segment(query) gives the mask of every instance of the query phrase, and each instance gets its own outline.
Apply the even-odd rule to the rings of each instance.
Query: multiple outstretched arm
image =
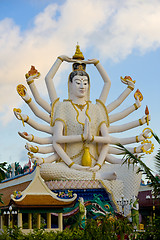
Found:
[[[39,109],[35,103],[34,103],[32,99],[27,92],[27,90],[23,90],[25,91],[25,96],[22,96],[22,98],[28,105],[34,114],[41,119],[48,123],[50,123],[51,119],[49,114],[47,114]]]
[[[110,133],[117,133],[129,130],[130,129],[137,127],[146,123],[147,123],[147,117],[149,122],[151,119],[150,115],[146,115],[141,118],[141,119],[127,123],[121,125],[109,126],[108,131]]]
[[[34,96],[35,101],[45,110],[50,114],[51,112],[51,106],[42,98],[41,98],[39,93],[34,83],[34,79],[38,78],[39,77],[37,73],[36,75],[30,76],[30,77],[26,79],[27,83],[29,86],[33,96]]]
[[[18,112],[14,111],[14,113],[17,119],[23,121],[21,122],[25,122],[33,128],[39,131],[45,132],[49,134],[52,134],[53,132],[53,128],[49,126],[40,124],[30,118],[28,118],[30,117],[24,114],[22,114]]]
[[[101,127],[101,132],[102,136],[94,136],[94,138],[93,142],[97,143],[110,144],[119,144],[119,143],[123,145],[125,145],[133,143],[140,142],[144,140],[148,137],[148,135],[150,132],[150,130],[146,130],[145,132],[140,134],[140,135],[132,137],[126,138],[121,138],[113,137],[108,134],[108,130],[106,125],[104,122]]]
[[[39,146],[38,148],[38,146],[34,146],[28,143],[26,143],[25,148],[29,151],[35,153],[39,153],[43,154],[52,153],[54,152],[54,149],[52,145],[43,147]]]
[[[55,101],[57,98],[57,94],[54,86],[53,79],[60,66],[63,61],[63,58],[62,57],[58,57],[56,61],[55,62],[46,76],[45,79],[46,84],[48,91],[51,103]]]
[[[35,154],[30,154],[32,155],[31,158],[31,159],[34,164],[35,160],[37,164],[40,165],[44,163],[51,163],[58,160],[59,158],[60,157],[56,154],[53,154],[45,158],[37,157],[33,155]]]
[[[127,108],[121,112],[115,114],[109,115],[109,122],[112,123],[122,119],[126,117],[130,114],[136,110],[141,106],[141,103],[138,98],[136,101],[136,103],[135,103],[131,106]]]
[[[17,133],[23,138],[30,142],[32,142],[37,143],[42,145],[47,144],[52,144],[52,137],[41,138],[41,137],[34,136],[33,134],[29,134],[26,132],[21,132],[23,133],[19,132]]]
[[[111,112],[118,107],[128,96],[134,89],[134,82],[130,80],[126,80],[125,82],[121,81],[124,83],[128,85],[127,89],[125,89],[119,97],[114,101],[108,105],[106,106],[108,107],[106,107],[109,114]]]

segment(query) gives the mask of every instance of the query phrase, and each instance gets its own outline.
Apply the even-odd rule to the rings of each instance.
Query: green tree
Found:
[[[5,165],[6,167],[7,162],[2,162],[4,163],[0,163],[0,183],[4,178],[5,180],[5,174],[6,170]],[[3,205],[2,197],[2,194],[0,192],[0,201]]]
[[[2,162],[4,163],[0,163],[0,183],[4,178],[5,180],[5,173],[7,169],[5,167],[7,163],[8,162]]]
[[[142,160],[144,156],[144,154],[142,154],[138,157],[126,149],[123,145],[119,144],[118,143],[118,147],[122,150],[123,150],[123,155],[124,153],[123,160],[124,158],[123,164],[126,163],[128,164],[128,168],[131,163],[133,164],[133,166],[138,163],[139,167],[137,171],[137,175],[140,172],[146,176],[146,180],[147,179],[151,182],[150,184],[153,188],[155,197],[159,194],[160,190],[160,179],[157,177],[153,175],[152,171]],[[160,173],[160,148],[154,158],[156,169],[158,172],[159,175]],[[152,132],[153,135],[157,142],[160,144],[160,140],[158,136],[154,133]]]

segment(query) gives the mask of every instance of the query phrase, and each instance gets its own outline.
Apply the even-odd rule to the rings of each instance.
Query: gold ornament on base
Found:
[[[92,163],[91,156],[90,155],[89,148],[87,147],[84,148],[84,153],[82,157],[82,166],[87,166],[91,167]]]

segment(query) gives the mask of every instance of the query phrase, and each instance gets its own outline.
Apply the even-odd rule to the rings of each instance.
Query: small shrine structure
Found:
[[[63,231],[63,217],[62,213],[64,208],[73,206],[77,197],[76,194],[68,196],[66,194],[65,198],[58,196],[49,189],[40,175],[40,166],[36,166],[32,172],[19,176],[5,180],[0,184],[0,191],[3,195],[1,200],[5,203],[0,205],[1,210],[0,221],[0,229],[3,230],[3,226],[12,226],[16,224],[17,226],[22,228],[25,233],[32,230],[32,214],[37,212],[37,228],[41,228],[41,214],[44,213],[47,215],[47,223],[46,230],[56,230]],[[56,212],[58,217],[58,228],[52,228],[51,215],[52,212]],[[23,216],[24,212],[28,214],[28,229],[23,229]]]

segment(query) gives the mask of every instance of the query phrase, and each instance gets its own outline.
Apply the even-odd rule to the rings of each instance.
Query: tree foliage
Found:
[[[153,187],[155,197],[159,194],[160,190],[160,179],[157,177],[153,175],[152,171],[142,160],[144,156],[144,154],[142,154],[139,156],[138,157],[134,154],[133,154],[124,147],[123,145],[119,144],[117,145],[119,149],[123,150],[123,164],[126,163],[128,164],[128,168],[131,163],[132,163],[134,167],[134,165],[139,165],[139,167],[137,173],[142,172],[150,182],[150,186]],[[157,172],[160,174],[160,149],[159,149],[154,159]],[[160,144],[160,140],[158,136],[154,133],[152,132],[153,135],[157,142]]]

